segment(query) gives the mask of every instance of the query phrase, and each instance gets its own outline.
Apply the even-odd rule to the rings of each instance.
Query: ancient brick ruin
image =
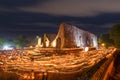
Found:
[[[87,46],[92,47],[93,47],[97,48],[98,46],[97,41],[97,37],[93,34],[87,31],[82,30],[78,28],[75,26],[68,24],[64,23],[63,22],[60,26],[58,33],[56,37],[57,41],[57,47],[60,48],[72,48],[81,47],[79,48],[84,47],[89,47]]]
[[[98,48],[97,37],[93,34],[87,31],[82,30],[78,28],[75,26],[69,24],[63,23],[61,24],[60,25],[59,30],[57,35],[56,35],[55,39],[51,40],[49,40],[50,36],[48,38],[47,35],[45,35],[44,40],[44,42],[42,42],[48,46],[44,46],[46,47],[50,47],[63,48],[80,48],[89,47],[93,47]]]

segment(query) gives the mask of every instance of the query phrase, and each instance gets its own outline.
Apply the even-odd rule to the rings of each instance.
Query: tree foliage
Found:
[[[19,35],[21,36],[17,36],[19,37],[15,39],[14,42],[16,45],[16,47],[26,47],[29,43],[30,42],[28,38],[24,35]]]
[[[104,43],[105,45],[105,47],[113,46],[113,41],[114,40],[110,39],[110,37],[108,33],[104,34],[101,34],[98,40],[99,41],[99,45],[100,44]]]
[[[14,46],[14,44],[13,40],[0,36],[0,47],[1,49],[6,46]]]
[[[3,46],[3,44],[5,40],[3,37],[0,37],[0,46]]]
[[[110,37],[114,42],[115,46],[118,48],[120,48],[120,23],[118,24],[117,24],[112,27],[109,32],[110,36]]]
[[[8,41],[6,38],[2,37],[0,37],[0,48],[2,48],[6,43],[7,45]],[[10,42],[10,41],[9,40],[9,42]]]

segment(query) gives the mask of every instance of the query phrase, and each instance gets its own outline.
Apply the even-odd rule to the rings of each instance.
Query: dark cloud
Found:
[[[108,32],[108,31],[112,26],[120,21],[120,12],[119,5],[120,1],[118,0],[95,0],[1,0],[0,3],[0,32],[3,33],[11,33],[15,34],[20,33],[34,34],[43,33],[57,33],[58,28],[61,22],[66,22],[74,25],[82,29],[87,30],[96,34],[97,35],[102,34],[100,33]]]
[[[0,3],[0,9],[8,9],[6,10],[11,9],[18,10],[27,12],[44,13],[56,15],[69,16],[78,16],[76,17],[83,16],[93,16],[98,15],[102,13],[119,13],[120,11],[119,7],[120,0],[1,0]]]
[[[0,0],[0,6],[5,7],[9,7],[7,8],[11,7],[24,6],[29,6],[37,4],[39,1],[39,4],[41,4],[49,0]]]
[[[41,5],[39,5],[39,2],[37,5],[24,7],[22,7],[18,8],[25,11],[34,12],[39,12],[52,14],[57,15],[72,16],[78,16],[76,17],[83,16],[93,16],[98,15],[102,13],[119,13],[120,11],[119,6],[120,8],[119,2],[120,4],[120,0],[50,0],[52,1],[47,1],[45,2]]]
[[[5,13],[0,13],[0,23],[3,24],[7,24],[5,23],[12,24],[23,24],[21,23],[25,24],[40,23],[45,23],[43,24],[50,23],[54,23],[58,24],[62,22],[70,22],[77,23],[92,24],[96,24],[100,25],[114,23],[118,23],[120,20],[120,13],[105,13],[97,16],[83,17],[79,17],[63,16],[57,16],[48,14],[38,13],[34,13],[30,12],[32,13],[26,12],[11,12],[7,13],[9,12],[3,12]]]
[[[14,32],[16,31],[23,32],[27,31],[25,32],[35,31],[41,33],[47,33],[45,32],[52,33],[57,33],[58,28],[61,22],[66,22],[71,24],[76,25],[76,26],[86,30],[90,31],[94,33],[100,34],[102,32],[107,32],[110,27],[112,27],[112,25],[106,26],[106,29],[105,27],[104,29],[104,25],[114,23],[112,24],[119,22],[120,18],[120,13],[110,13],[102,14],[97,16],[85,17],[79,17],[63,16],[56,16],[48,14],[38,13],[19,12],[12,12],[8,13],[7,11],[7,13],[3,12],[5,13],[0,13],[0,25],[1,27],[0,31],[10,31]],[[103,27],[101,27],[102,25]]]

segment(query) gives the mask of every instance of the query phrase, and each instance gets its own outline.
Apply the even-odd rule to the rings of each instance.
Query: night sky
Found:
[[[101,34],[102,33],[106,33],[112,26],[120,21],[120,0],[0,0],[0,35],[9,36],[13,36],[21,34],[34,35],[39,35],[45,33],[57,33],[57,31],[61,22],[66,22],[74,25],[80,28],[91,32],[97,35],[97,36]]]

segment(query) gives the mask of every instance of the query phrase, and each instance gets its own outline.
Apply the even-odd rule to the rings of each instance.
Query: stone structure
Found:
[[[97,37],[93,34],[87,31],[82,30],[72,25],[64,23],[63,22],[60,26],[58,33],[55,39],[56,39],[58,49],[59,48],[73,48],[80,47],[81,48],[86,47],[90,46],[88,47],[93,47],[98,48]]]
[[[80,48],[89,47],[93,47],[98,48],[97,37],[93,34],[87,31],[82,30],[72,25],[64,23],[61,23],[59,29],[58,33],[55,38],[55,35],[54,38],[50,39],[51,37],[50,38],[49,34],[45,34],[44,37],[43,47],[49,47],[64,48]]]

